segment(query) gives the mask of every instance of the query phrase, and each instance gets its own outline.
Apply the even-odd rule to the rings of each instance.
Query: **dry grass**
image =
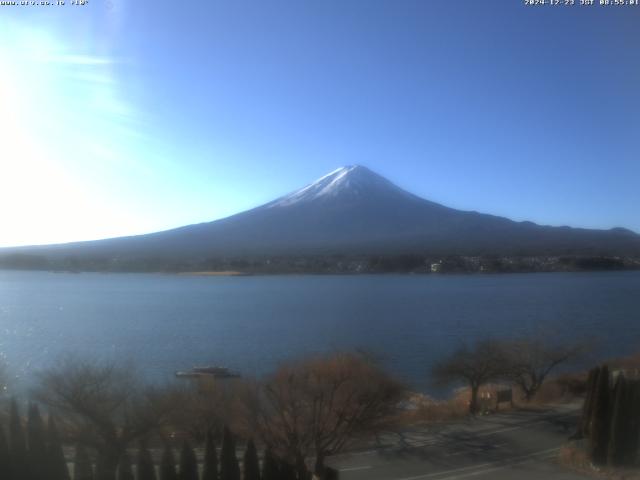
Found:
[[[514,396],[518,403],[532,407],[538,407],[551,404],[566,403],[570,403],[579,398],[583,398],[586,387],[586,373],[577,373],[575,374],[568,374],[549,379],[545,382],[532,400],[528,402],[525,402],[523,393],[520,389],[514,388]]]
[[[563,447],[560,451],[558,458],[558,462],[562,465],[573,470],[601,479],[608,480],[640,480],[640,469],[636,468],[623,468],[601,467],[594,466],[590,461],[587,455],[583,444],[579,442],[574,442]]]
[[[583,398],[586,392],[586,384],[588,372],[579,372],[575,373],[564,374],[551,378],[545,382],[540,390],[531,402],[531,405],[543,405],[553,403],[571,402],[579,398]],[[629,356],[611,359],[602,363],[607,364],[611,369],[640,370],[640,352]],[[514,392],[517,398],[522,398],[522,394],[515,389]]]
[[[443,400],[437,400],[423,394],[414,394],[408,399],[409,406],[402,415],[402,423],[409,424],[443,423],[463,418],[469,414],[470,393],[470,389],[466,388],[461,388],[456,390],[450,398]],[[480,414],[494,412],[496,408],[496,404],[495,400],[497,391],[508,387],[497,384],[489,384],[479,390]],[[513,407],[508,403],[502,403],[498,406],[500,411],[506,411]]]
[[[410,396],[407,407],[400,417],[401,423],[405,425],[412,424],[423,424],[448,422],[463,418],[469,414],[470,388],[458,388],[449,399],[437,400],[427,395],[415,393]],[[519,388],[513,387],[513,405],[506,403],[498,404],[498,411],[507,411],[513,409],[544,409],[553,404],[573,402],[582,397],[587,375],[583,373],[569,375],[564,375],[548,380],[542,387],[536,396],[529,402],[525,402],[523,393]],[[487,384],[480,389],[479,398],[481,413],[494,413],[496,409],[496,401],[497,391],[510,388],[507,384]]]
[[[410,406],[401,416],[401,423],[406,424],[411,424],[440,423],[462,418],[468,413],[468,407],[467,403],[456,396],[445,400],[437,400],[425,395],[419,394],[413,394],[409,400]]]
[[[558,463],[575,471],[589,475],[595,478],[599,478],[609,480],[640,480],[640,471],[637,467],[629,468],[598,467],[592,464],[581,442],[573,442],[561,448],[558,457]]]
[[[574,444],[569,444],[561,448],[558,458],[558,462],[563,465],[582,472],[590,472],[595,471],[584,449]]]
[[[619,369],[626,369],[631,370],[640,369],[640,352],[628,356],[612,359],[606,362],[610,368]]]

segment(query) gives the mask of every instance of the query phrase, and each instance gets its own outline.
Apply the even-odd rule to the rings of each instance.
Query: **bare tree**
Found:
[[[578,342],[568,345],[551,345],[548,340],[538,337],[523,338],[502,342],[501,347],[504,352],[505,361],[504,370],[504,376],[522,389],[526,400],[530,401],[537,393],[550,373],[556,368],[577,358],[585,352],[586,346],[584,342]]]
[[[59,422],[72,441],[95,449],[99,455],[100,464],[104,466],[105,478],[114,479],[120,456],[131,442],[147,435],[166,421],[174,403],[168,399],[165,390],[144,387],[128,367],[121,365],[85,362],[74,359],[67,359],[56,366],[40,374],[40,381],[35,393],[36,397],[58,414]]]
[[[321,475],[325,469],[324,462],[327,456],[338,453],[358,437],[379,430],[395,411],[403,397],[404,388],[374,364],[362,356],[354,354],[334,354],[280,367],[266,382],[260,391],[259,404],[254,403],[257,432],[265,443],[296,467],[299,478],[309,478],[308,469],[304,460],[311,456],[315,457],[315,472]]]
[[[479,342],[471,348],[467,346],[463,346],[452,353],[450,357],[435,366],[432,371],[433,378],[439,385],[447,385],[457,382],[464,382],[469,386],[471,393],[469,408],[470,414],[476,414],[478,410],[478,393],[481,386],[501,376],[504,372],[505,360],[504,351],[500,343],[490,340],[485,340]]]
[[[211,378],[202,378],[195,383],[191,383],[184,387],[175,390],[174,395],[176,406],[171,415],[170,421],[172,426],[190,435],[196,443],[203,443],[210,432],[218,437],[225,425],[230,425],[235,417],[234,409],[240,382],[224,380],[218,380]]]

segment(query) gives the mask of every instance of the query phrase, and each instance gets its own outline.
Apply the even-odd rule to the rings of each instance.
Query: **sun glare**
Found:
[[[82,112],[88,98],[103,98],[111,94],[101,86],[107,83],[103,74],[98,82],[81,78],[72,79],[75,91],[81,93],[81,98],[74,98],[68,86],[68,73],[76,71],[83,75],[91,73],[92,68],[103,66],[108,60],[72,55],[41,31],[23,30],[16,33],[16,40],[29,47],[18,56],[5,47],[0,47],[0,142],[3,150],[1,170],[2,174],[2,186],[0,190],[0,217],[4,223],[0,246],[61,242],[77,239],[99,238],[113,234],[102,225],[109,224],[129,224],[133,219],[114,218],[116,213],[87,190],[78,171],[78,158],[96,149],[100,139],[80,135],[68,121]],[[98,71],[93,78],[101,76]]]

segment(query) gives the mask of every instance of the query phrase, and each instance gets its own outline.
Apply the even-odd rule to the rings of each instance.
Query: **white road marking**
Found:
[[[429,473],[431,474],[424,474],[416,476],[399,478],[394,480],[417,480],[437,476],[471,469],[490,466],[493,465],[490,463],[483,464],[479,464],[461,468],[451,470]]]
[[[370,450],[355,452],[347,452],[331,456],[334,458],[347,457],[360,456],[369,455],[378,453],[382,450],[385,450],[389,448],[387,447],[382,447],[379,449]]]
[[[473,453],[483,452],[487,450],[491,450],[501,448],[508,444],[506,443],[499,443],[501,444],[477,445],[464,445],[469,448],[466,450],[461,450],[447,453],[443,456],[452,456],[463,455]]]
[[[355,471],[362,470],[370,469],[373,467],[369,465],[368,466],[364,466],[354,467],[342,468],[338,470],[341,472]]]
[[[396,478],[395,480],[420,480],[429,478],[442,476],[439,480],[454,480],[466,477],[479,475],[511,467],[525,462],[533,458],[540,457],[544,458],[552,456],[552,454],[561,448],[557,447],[521,456],[519,456],[497,462],[474,465],[457,469],[437,472],[409,477]],[[467,472],[474,469],[476,471]],[[452,473],[454,475],[445,476]]]
[[[445,454],[445,456],[452,456],[463,455],[467,455],[473,452],[469,452],[468,450],[462,450],[458,451]]]
[[[457,475],[445,477],[441,477],[441,478],[437,480],[455,480],[467,477],[481,475],[523,464],[531,460],[530,458],[515,462],[509,463],[492,468],[474,471],[475,472],[468,472],[461,475]],[[554,453],[547,453],[546,455],[542,455],[535,458],[544,459],[552,458],[555,456]]]

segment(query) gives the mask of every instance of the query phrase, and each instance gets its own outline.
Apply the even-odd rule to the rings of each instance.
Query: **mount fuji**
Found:
[[[640,255],[640,235],[622,228],[603,230],[543,226],[528,222],[517,222],[501,217],[470,211],[456,210],[413,195],[363,166],[346,166],[333,171],[307,186],[264,205],[223,219],[145,235],[47,246],[0,249],[0,255],[20,253],[40,255],[50,259],[70,257],[125,261],[152,257],[157,258],[195,261],[218,257],[273,256],[356,254],[496,255]]]

